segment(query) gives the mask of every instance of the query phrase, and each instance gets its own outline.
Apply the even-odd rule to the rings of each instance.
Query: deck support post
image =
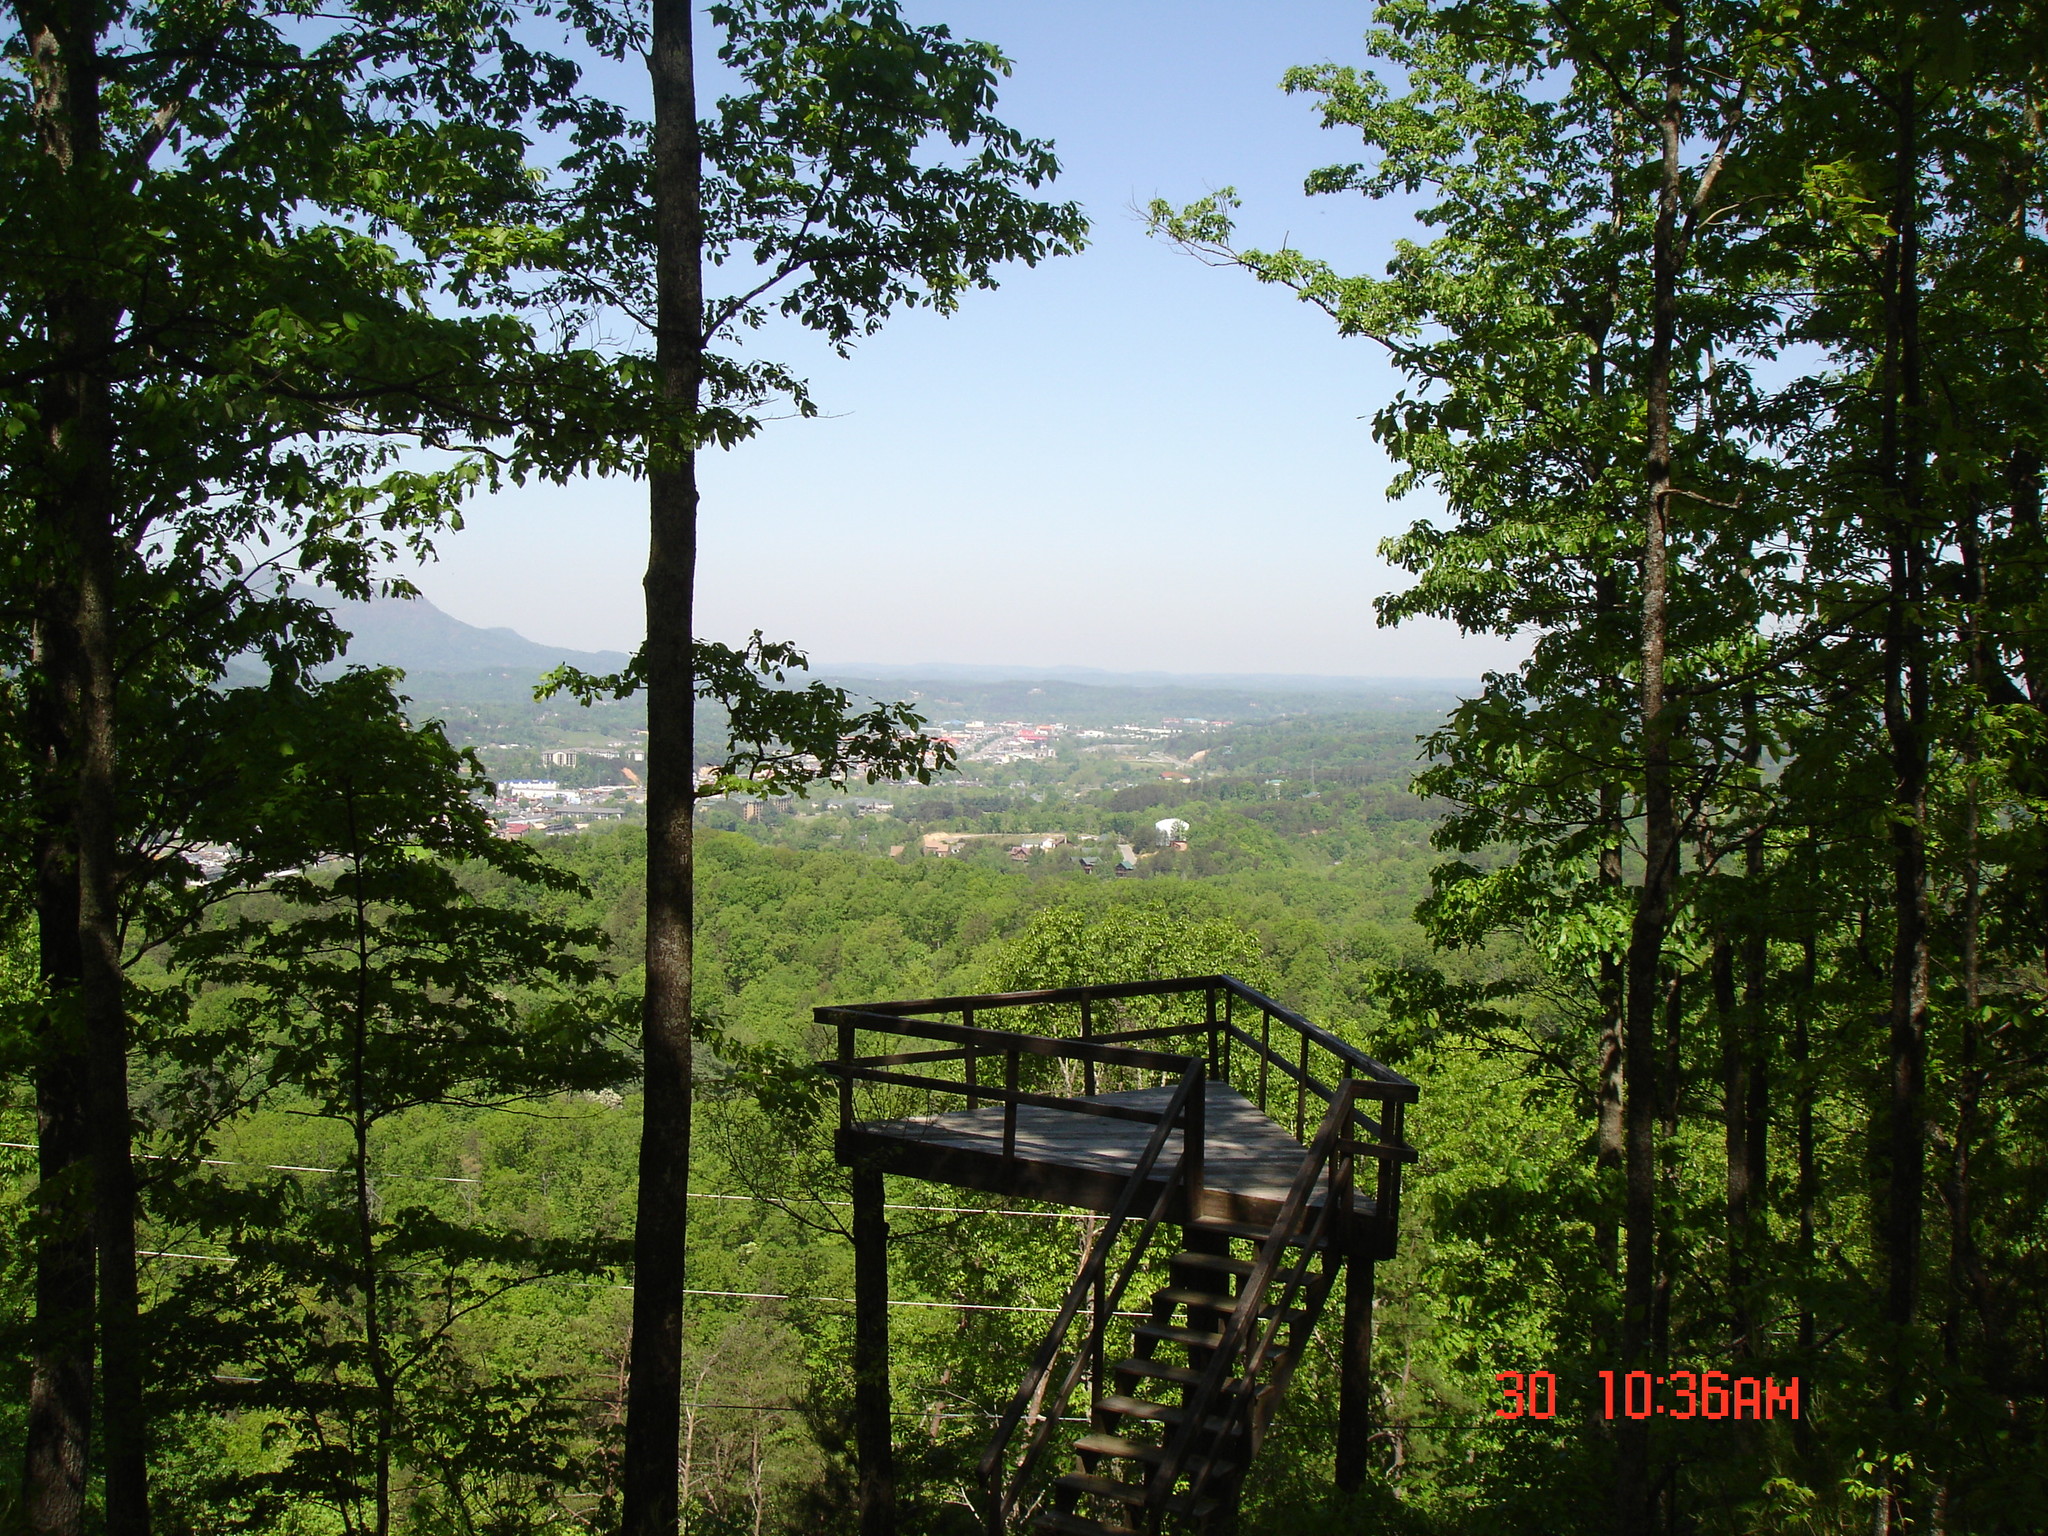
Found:
[[[1335,1483],[1340,1490],[1355,1492],[1364,1482],[1371,1432],[1372,1387],[1371,1364],[1375,1261],[1364,1243],[1356,1239],[1368,1237],[1369,1228],[1356,1234],[1346,1258],[1345,1295],[1340,1346],[1340,1392],[1335,1461]]]
[[[896,1495],[891,1432],[887,1241],[883,1176],[877,1171],[856,1165],[852,1173],[852,1228],[855,1268],[854,1370],[855,1380],[855,1444],[857,1464],[860,1536],[896,1536]]]

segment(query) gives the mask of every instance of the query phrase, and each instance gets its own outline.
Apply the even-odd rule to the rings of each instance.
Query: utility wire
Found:
[[[1093,1212],[1033,1211],[891,1203],[885,1203],[884,1209],[925,1213],[1004,1216],[1075,1220],[1100,1220]],[[276,1165],[221,1159],[199,1159],[206,1166],[258,1168],[264,1170],[335,1175],[343,1174],[345,1170],[305,1165]],[[743,1202],[782,1206],[785,1202],[755,1195],[690,1192],[686,1198],[697,1200]],[[391,1173],[374,1174],[377,1179],[408,1179],[465,1184],[483,1184],[482,1178]],[[0,1149],[38,1150],[37,1143],[0,1142]],[[828,1207],[851,1208],[851,1201],[821,1201]],[[136,1154],[140,1157],[162,1160],[161,1154]]]
[[[984,1304],[889,1298],[887,1305],[900,1308],[1023,1313],[1054,1315],[1059,1308],[1005,1304]],[[753,1299],[855,1305],[855,1299],[785,1293],[758,1293],[708,1289],[685,1289],[685,1296],[728,1299]],[[137,1256],[195,1261],[232,1265],[239,1261],[233,1256],[150,1250],[137,1250]],[[540,1278],[537,1282],[632,1292],[633,1285],[620,1282],[586,1281],[556,1276]],[[1129,1318],[1149,1317],[1149,1312],[1124,1311],[1115,1315]]]

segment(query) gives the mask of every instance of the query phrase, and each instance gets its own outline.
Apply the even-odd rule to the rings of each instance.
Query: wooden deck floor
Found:
[[[1003,1157],[1003,1108],[999,1105],[922,1117],[857,1123],[839,1134],[840,1161],[866,1160],[883,1171],[1023,1198],[1039,1199],[1107,1213],[1113,1206],[1155,1128],[1151,1124],[1032,1106],[1017,1111],[1015,1159]],[[1204,1151],[1205,1214],[1241,1221],[1270,1222],[1302,1164],[1305,1148],[1238,1090],[1214,1081],[1206,1084]],[[1099,1101],[1163,1110],[1173,1091],[1165,1087],[1099,1095]],[[1179,1155],[1181,1135],[1175,1131],[1158,1166],[1161,1182]],[[1371,1198],[1361,1191],[1356,1204],[1361,1215],[1371,1213]]]

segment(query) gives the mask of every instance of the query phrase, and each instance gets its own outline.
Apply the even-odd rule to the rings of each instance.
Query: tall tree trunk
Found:
[[[1736,980],[1736,941],[1724,923],[1714,942],[1711,962],[1713,1007],[1719,1036],[1724,1140],[1724,1220],[1731,1350],[1739,1359],[1747,1350],[1746,1294],[1748,1282],[1744,1245],[1749,1163],[1745,1092],[1747,1066]]]
[[[1599,960],[1598,999],[1600,1014],[1596,1069],[1596,1171],[1599,1200],[1595,1222],[1595,1248],[1603,1275],[1621,1279],[1619,1219],[1624,1201],[1626,1150],[1623,1109],[1625,968],[1622,959],[1609,950]],[[1597,879],[1604,893],[1616,893],[1624,886],[1622,786],[1612,775],[1599,788],[1598,810],[1604,841],[1597,858]],[[1610,619],[1620,606],[1619,582],[1611,572],[1602,572],[1595,580],[1596,621]],[[1612,1334],[1613,1319],[1603,1309],[1596,1346],[1602,1358],[1610,1361],[1618,1341]],[[1618,717],[1625,706],[1616,683],[1602,685]],[[1601,369],[1593,378],[1594,394],[1605,392]]]
[[[1794,1112],[1794,1142],[1799,1268],[1801,1293],[1796,1323],[1799,1368],[1803,1372],[1813,1369],[1817,1343],[1816,1316],[1810,1297],[1817,1278],[1816,1251],[1817,1172],[1815,1126],[1815,1089],[1811,1068],[1811,1020],[1817,984],[1817,913],[1808,913],[1802,938],[1797,1000],[1793,1011],[1791,1052],[1796,1076]],[[1794,1445],[1803,1460],[1811,1451],[1810,1420],[1795,1421]]]
[[[116,690],[113,635],[118,511],[111,427],[111,385],[101,369],[113,348],[117,310],[92,284],[103,256],[91,245],[98,200],[107,185],[97,35],[105,19],[98,6],[61,3],[17,8],[27,45],[39,140],[66,192],[51,211],[81,243],[74,282],[53,296],[48,336],[59,362],[42,406],[47,486],[40,509],[53,556],[70,568],[62,586],[71,600],[54,617],[63,637],[50,651],[64,673],[54,681],[59,696],[72,706],[65,773],[75,899],[77,986],[96,1261],[105,1523],[109,1536],[146,1536],[148,1525],[145,1410],[135,1242],[136,1197],[127,1078],[127,1029],[117,907]]]
[[[1599,1203],[1595,1226],[1595,1248],[1603,1275],[1621,1282],[1620,1217],[1624,1201],[1626,1152],[1623,1109],[1624,1059],[1625,967],[1621,958],[1608,949],[1601,954],[1598,986],[1601,1024],[1597,1048],[1596,1093],[1596,1172]],[[1599,787],[1598,813],[1604,841],[1598,855],[1598,881],[1604,893],[1619,892],[1624,882],[1623,784],[1612,771]],[[1588,392],[1597,401],[1607,396],[1609,367],[1605,344],[1621,301],[1622,276],[1618,265],[1609,271],[1588,365]],[[1625,116],[1618,107],[1609,114],[1609,224],[1618,233],[1629,215]],[[1595,623],[1604,645],[1622,607],[1621,580],[1604,558],[1594,580]],[[1624,683],[1617,677],[1601,681],[1601,692],[1618,721],[1626,715]],[[1603,1361],[1615,1358],[1614,1320],[1603,1312],[1595,1347]],[[1611,463],[1603,450],[1596,461],[1603,474]]]
[[[93,1323],[95,1256],[89,1195],[88,1079],[76,1016],[79,971],[76,870],[67,839],[52,827],[39,836],[36,856],[40,981],[47,1001],[39,1031],[35,1072],[38,1154],[35,1296],[24,1470],[24,1513],[28,1529],[40,1536],[83,1536],[93,1392]],[[51,777],[62,759],[62,727],[47,735],[41,765]],[[50,660],[38,643],[39,670],[50,671]]]
[[[1989,1077],[1983,1060],[1982,941],[1984,910],[1980,791],[1982,749],[1974,717],[1963,732],[1962,751],[1965,767],[1963,894],[1960,967],[1964,1006],[1956,1072],[1955,1122],[1948,1174],[1950,1301],[1948,1365],[1960,1365],[1962,1312],[1966,1304],[1978,1317],[1981,1372],[1995,1384],[2005,1379],[2008,1356],[1991,1279],[1976,1239],[1975,1164],[1982,1101]],[[1962,521],[1958,539],[1964,575],[1962,635],[1973,690],[1972,711],[1983,708],[1996,663],[1983,624],[1985,589],[1981,551],[1981,509],[1973,502]]]
[[[622,1474],[623,1528],[627,1536],[668,1536],[678,1524],[677,1457],[680,1415],[691,1133],[691,1065],[694,761],[693,593],[698,495],[694,439],[703,354],[701,155],[695,101],[689,0],[654,0],[648,60],[654,108],[653,172],[657,238],[657,359],[664,395],[679,417],[669,441],[650,444],[645,673],[649,714],[646,975],[643,1015],[644,1093],[634,1248],[635,1282],[626,1436]]]
[[[1683,1053],[1687,974],[1674,968],[1667,980],[1663,1002],[1662,1055],[1658,1085],[1658,1196],[1660,1213],[1674,1211],[1678,1206],[1678,1164],[1675,1154],[1684,1086]],[[1657,1263],[1653,1286],[1649,1352],[1653,1359],[1662,1362],[1669,1354],[1673,1303],[1677,1292],[1678,1272],[1689,1246],[1668,1222],[1659,1221]]]
[[[1722,1010],[1727,1222],[1732,1357],[1744,1361],[1758,1353],[1751,1291],[1760,1239],[1761,1203],[1767,1189],[1770,1049],[1766,1015],[1767,937],[1762,916],[1765,848],[1762,828],[1754,823],[1743,838],[1744,895],[1734,933],[1726,941],[1727,955],[1717,954],[1717,1007]],[[1762,756],[1755,693],[1745,693],[1742,703],[1745,764],[1754,782]],[[1739,962],[1741,981],[1738,1002],[1735,973]],[[1724,980],[1718,970],[1723,963],[1728,969]]]
[[[81,1007],[90,1102],[106,1521],[109,1536],[146,1536],[149,1523],[146,1466],[146,1422],[135,1229],[137,1199],[127,1067],[128,1037],[116,894],[117,809],[112,601],[115,539],[104,380],[79,379],[81,446],[91,462],[72,508],[72,531],[79,568],[77,620],[82,685],[75,810]],[[97,329],[110,341],[112,325]]]
[[[384,1328],[383,1293],[376,1241],[376,1217],[368,1153],[374,1115],[369,1093],[369,1053],[372,1006],[370,994],[372,978],[371,929],[358,821],[356,786],[351,779],[342,789],[353,888],[352,931],[354,948],[355,992],[351,1014],[348,1072],[356,1256],[366,1355],[375,1388],[372,1521],[373,1536],[388,1536],[391,1522],[391,1473],[396,1423],[396,1387]]]
[[[1611,952],[1601,956],[1599,982],[1601,1024],[1597,1048],[1596,1105],[1596,1166],[1599,1177],[1600,1202],[1595,1227],[1595,1246],[1604,1274],[1620,1277],[1619,1227],[1615,1218],[1622,1202],[1615,1198],[1623,1182],[1626,1153],[1623,1107],[1624,1099],[1624,966]],[[1600,884],[1607,888],[1618,888],[1622,882],[1620,845],[1617,841],[1602,849],[1599,858]],[[1611,826],[1619,822],[1619,794],[1614,786],[1604,785],[1601,791],[1602,818]]]
[[[1623,1369],[1649,1369],[1659,1258],[1657,1196],[1657,1023],[1664,942],[1669,928],[1679,840],[1672,767],[1672,721],[1665,680],[1670,582],[1669,523],[1672,486],[1672,360],[1676,337],[1680,231],[1684,29],[1682,13],[1674,11],[1667,32],[1665,96],[1661,121],[1662,160],[1652,257],[1653,310],[1644,382],[1647,416],[1645,509],[1642,550],[1639,731],[1644,773],[1644,872],[1626,957],[1624,1036],[1625,1242]],[[1653,1511],[1647,1423],[1627,1420],[1617,1438],[1617,1528],[1622,1536],[1647,1536]]]
[[[1925,1192],[1924,1099],[1930,956],[1926,818],[1928,798],[1928,683],[1922,611],[1925,564],[1922,518],[1924,437],[1919,324],[1918,92],[1910,65],[1900,72],[1891,105],[1895,116],[1893,234],[1886,253],[1880,454],[1884,476],[1888,590],[1883,649],[1883,714],[1892,774],[1890,816],[1893,934],[1888,1040],[1888,1094],[1879,1117],[1884,1175],[1878,1222],[1883,1262],[1889,1406],[1899,1427],[1909,1409]],[[1908,1519],[1910,1473],[1889,1460],[1879,1522]]]
[[[1902,1412],[1908,1399],[1907,1333],[1915,1318],[1924,1193],[1924,1087],[1930,956],[1926,818],[1928,795],[1928,678],[1921,604],[1925,586],[1921,459],[1924,455],[1918,285],[1918,110],[1916,82],[1908,69],[1897,87],[1896,185],[1888,276],[1885,400],[1881,448],[1888,478],[1888,599],[1884,645],[1884,719],[1893,775],[1891,817],[1894,933],[1889,1021],[1889,1099],[1886,1108],[1886,1184],[1883,1220],[1886,1319],[1893,1331],[1891,1390],[1894,1408]]]

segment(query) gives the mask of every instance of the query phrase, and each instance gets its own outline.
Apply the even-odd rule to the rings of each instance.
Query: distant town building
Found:
[[[517,800],[572,800],[576,798],[576,791],[563,789],[557,780],[514,780],[501,784],[501,792],[505,797]]]

